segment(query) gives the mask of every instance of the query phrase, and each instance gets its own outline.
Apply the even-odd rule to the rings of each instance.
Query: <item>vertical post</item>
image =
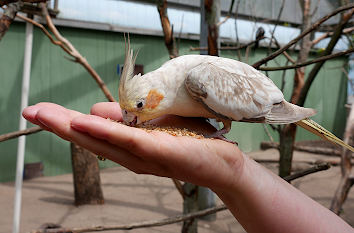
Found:
[[[21,206],[22,190],[23,172],[24,165],[25,143],[25,136],[21,136],[18,140],[17,160],[16,171],[15,191],[14,206],[13,233],[19,233],[20,222]],[[23,71],[22,84],[21,107],[20,112],[22,112],[24,108],[28,106],[28,99],[30,82],[31,62],[32,53],[33,31],[33,25],[30,23],[26,23],[26,35],[24,57],[24,62]],[[26,120],[20,115],[19,130],[23,130],[26,129]]]
[[[199,210],[208,209],[206,208],[214,207],[215,205],[215,195],[210,189],[203,187],[198,187],[198,204]],[[200,5],[201,22],[200,23],[200,47],[207,47],[208,45],[208,24],[206,20],[205,0],[201,0]],[[216,128],[219,129],[219,125],[218,124],[214,119],[210,119],[210,123]],[[209,215],[202,218],[204,219],[211,220],[215,219],[215,214],[211,215]],[[204,55],[208,54],[208,50],[200,50],[200,55]]]

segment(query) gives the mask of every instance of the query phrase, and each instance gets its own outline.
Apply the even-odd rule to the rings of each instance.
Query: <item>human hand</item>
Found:
[[[242,154],[235,145],[222,140],[206,139],[198,139],[190,137],[175,137],[165,133],[156,131],[149,133],[141,129],[127,126],[105,118],[122,121],[121,110],[118,103],[97,103],[91,110],[91,115],[83,114],[52,103],[39,103],[24,110],[23,115],[26,119],[59,136],[120,164],[137,173],[141,173],[169,177],[208,187],[215,191],[242,225],[247,232],[317,232],[320,226],[322,232],[352,232],[352,228],[337,216],[261,166]],[[155,124],[191,127],[197,131],[205,131],[209,133],[214,129],[203,120],[167,116],[156,120]]]
[[[148,133],[144,130],[123,125],[113,121],[122,121],[121,110],[118,103],[110,103],[96,103],[91,110],[91,115],[83,114],[52,103],[40,103],[25,109],[22,115],[29,121],[40,126],[44,129],[52,132],[66,140],[71,141],[95,153],[120,164],[137,173],[141,173],[169,177],[209,187],[215,189],[229,187],[237,180],[237,172],[243,163],[242,154],[236,146],[221,140],[209,139],[198,139],[190,137],[175,137],[165,133],[156,131]],[[174,116],[166,116],[155,120],[152,123],[162,126],[184,127],[200,133],[203,132],[209,134],[216,129],[203,120],[194,118],[185,118]]]

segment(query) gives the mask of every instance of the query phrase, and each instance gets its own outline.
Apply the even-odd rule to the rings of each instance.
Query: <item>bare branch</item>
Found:
[[[222,211],[228,208],[224,205],[220,205],[215,207],[184,215],[179,215],[174,217],[157,220],[147,221],[135,223],[119,225],[109,226],[96,226],[84,228],[67,228],[45,229],[35,230],[31,233],[69,233],[76,232],[74,233],[85,232],[101,231],[124,230],[130,230],[139,228],[143,228],[160,226],[172,224],[184,221],[191,219],[197,218],[216,213],[217,212]]]
[[[277,22],[274,27],[272,31],[270,41],[268,47],[268,48],[272,48],[271,47],[273,40],[275,31],[278,25],[278,23],[280,20],[281,15],[283,11],[285,3],[285,0],[282,0],[282,1],[279,11],[276,22]]]
[[[6,141],[7,140],[16,138],[23,135],[27,135],[39,132],[43,130],[41,127],[33,127],[31,128],[30,128],[23,130],[12,132],[6,134],[0,135],[0,142]]]
[[[61,41],[55,40],[52,36],[46,29],[43,25],[39,23],[34,20],[27,17],[21,15],[17,15],[17,17],[29,23],[31,23],[36,26],[40,28],[43,32],[50,40],[53,44],[61,46],[63,46],[62,49],[68,53],[68,54],[70,53],[68,49],[62,45],[64,44]],[[70,61],[74,61],[76,60],[72,60]]]
[[[288,181],[288,182],[301,177],[314,173],[325,170],[327,170],[332,166],[328,163],[320,163],[308,169],[305,169],[301,171],[297,172],[283,178],[284,180]]]
[[[343,149],[341,155],[341,178],[331,203],[330,210],[339,215],[343,204],[347,198],[347,196],[353,184],[353,178],[351,175],[352,171],[352,165],[353,167],[352,161],[353,153],[346,149]],[[344,142],[352,146],[353,142],[354,124],[354,108],[352,105],[350,113],[348,117],[346,126],[344,134]]]
[[[350,4],[353,6],[351,10],[346,13],[343,14],[335,30],[333,35],[324,52],[323,53],[324,56],[331,54],[334,48],[341,36],[343,29],[347,23],[351,19],[353,14],[354,14],[354,4]],[[300,93],[298,100],[296,102],[297,105],[302,106],[304,105],[307,95],[312,83],[316,77],[318,73],[322,67],[325,61],[325,60],[318,62],[311,70]]]
[[[39,25],[38,23],[33,25],[40,27],[53,43],[60,46],[63,50],[73,57],[74,57],[76,62],[80,63],[90,74],[95,80],[105,95],[108,100],[112,102],[116,102],[114,98],[107,87],[104,82],[97,73],[91,66],[87,61],[75,48],[67,39],[62,36],[56,28],[52,21],[50,16],[49,16],[47,8],[45,3],[41,3],[40,5],[42,9],[43,16],[46,20],[48,27],[52,32],[58,41],[54,40],[46,30],[42,29],[45,27]]]
[[[157,3],[157,7],[160,17],[161,24],[163,31],[165,42],[165,44],[168,50],[170,59],[177,57],[178,57],[178,52],[173,34],[173,28],[170,23],[167,13],[167,0],[158,0]]]
[[[218,24],[217,22],[217,27],[218,27],[224,23],[231,17],[232,11],[232,10],[234,3],[235,0],[232,0],[230,4],[229,10],[227,15],[224,19],[224,20],[219,22]]]
[[[289,52],[284,51],[283,54],[288,60],[289,61],[294,64],[297,62],[287,53]],[[281,47],[276,38],[277,37],[273,37],[274,42],[279,49]]]
[[[269,55],[268,57],[264,58],[257,62],[252,65],[253,67],[257,69],[263,64],[272,59],[273,59],[282,53],[293,45],[298,41],[311,32],[317,29],[322,23],[326,21],[333,16],[337,14],[346,10],[354,8],[354,4],[348,4],[348,5],[341,7],[338,8],[332,12],[323,17],[310,26],[312,27],[307,29],[302,33],[294,39],[289,42],[289,43],[280,49]]]
[[[1,18],[0,19],[0,40],[2,39],[5,34],[8,30],[11,24],[16,16],[17,12],[20,10],[23,5],[23,2],[15,2],[17,3],[12,3],[8,5],[6,9],[5,9]]]
[[[267,38],[263,36],[263,37],[258,38],[255,40],[249,42],[249,43],[239,46],[226,46],[218,48],[218,50],[240,50],[250,46],[261,40]],[[209,50],[208,49],[207,47],[190,47],[190,51]]]
[[[333,32],[327,32],[325,33],[319,37],[313,40],[312,42],[312,46],[315,45],[320,42],[320,41],[333,35]],[[352,32],[353,30],[354,32],[354,27],[351,27],[343,29],[342,34],[348,34]]]
[[[19,0],[0,0],[0,7],[4,5],[7,5],[12,3],[19,2]],[[21,0],[22,2],[33,3],[47,2],[47,0]]]
[[[183,199],[185,199],[185,194],[184,192],[182,183],[178,180],[176,179],[172,179],[173,182],[178,192],[179,192]]]
[[[294,150],[299,151],[301,151],[311,153],[327,155],[333,155],[338,156],[341,154],[340,150],[338,150],[335,148],[330,148],[318,146],[308,146],[295,143],[294,148]],[[279,143],[275,142],[270,142],[266,141],[268,142],[261,142],[260,148],[263,150],[264,150],[272,148],[279,149]]]
[[[354,52],[354,48],[350,49],[340,52],[325,56],[320,57],[309,61],[293,65],[286,66],[280,67],[260,67],[257,69],[264,71],[275,71],[291,69],[297,68],[320,62],[321,62],[335,58],[341,56],[352,53]]]

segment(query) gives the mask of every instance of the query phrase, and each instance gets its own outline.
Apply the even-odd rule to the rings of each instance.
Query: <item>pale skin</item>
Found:
[[[242,153],[236,145],[217,139],[199,139],[188,137],[176,137],[160,132],[148,133],[140,129],[134,128],[120,124],[106,118],[122,121],[121,111],[118,103],[100,103],[93,105],[90,116],[52,103],[40,103],[23,110],[23,116],[29,121],[40,126],[44,129],[52,132],[66,140],[74,142],[125,167],[138,174],[150,174],[178,179],[211,188],[222,200],[247,232],[298,233],[325,232],[353,232],[353,228],[336,215],[301,192]],[[205,133],[211,133],[215,131],[209,124],[200,119],[183,118],[174,116],[166,116],[156,120],[155,124],[181,126]]]

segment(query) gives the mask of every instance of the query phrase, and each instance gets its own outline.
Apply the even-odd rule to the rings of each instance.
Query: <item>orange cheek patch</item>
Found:
[[[164,96],[154,89],[152,91],[151,89],[147,96],[145,102],[145,106],[150,109],[153,109],[157,107],[162,99],[164,98]]]

